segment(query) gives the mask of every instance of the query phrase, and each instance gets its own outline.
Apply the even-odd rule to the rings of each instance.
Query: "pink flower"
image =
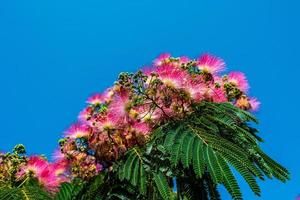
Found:
[[[55,173],[56,176],[64,175],[66,172],[69,166],[69,161],[66,159],[61,159],[59,160],[54,163],[52,163],[50,167],[51,167],[51,171]]]
[[[189,58],[185,56],[181,56],[180,58],[179,56],[180,63],[186,63],[190,61],[190,58]]]
[[[110,139],[107,133],[101,132],[97,135],[99,137],[96,138],[96,142],[97,141],[101,143],[107,141],[111,140]]]
[[[255,98],[248,98],[248,97],[244,95],[245,96],[243,96],[236,100],[235,105],[240,108],[245,110],[256,111],[257,111],[260,105],[260,102]]]
[[[143,73],[144,74],[148,76],[148,78],[152,78],[150,77],[152,72],[154,71],[154,67],[152,66],[144,66],[144,68],[143,66],[141,70]]]
[[[203,54],[198,60],[198,61],[197,65],[200,70],[206,73],[215,74],[216,74],[224,70],[225,68],[225,64],[223,60],[217,57],[213,56],[209,54]]]
[[[211,95],[213,102],[217,102],[219,103],[228,101],[226,97],[225,93],[222,89],[218,88],[214,89],[212,89],[212,93]]]
[[[143,134],[144,135],[150,134],[148,133],[152,130],[151,129],[147,123],[141,122],[134,122],[132,126],[132,130],[133,129],[139,133]]]
[[[60,160],[64,159],[65,157],[65,156],[61,151],[59,148],[57,149],[56,149],[52,155],[53,160],[57,161]]]
[[[118,118],[115,114],[111,113],[109,113],[105,116],[103,116],[99,119],[95,120],[94,124],[93,126],[100,131],[104,131],[108,129],[111,129],[121,124],[119,123],[120,119],[121,118]]]
[[[113,97],[114,93],[114,87],[110,87],[106,89],[102,94],[103,98],[105,102],[110,102],[112,97]]]
[[[83,123],[87,123],[88,119],[89,121],[91,117],[93,112],[93,108],[91,107],[87,107],[79,113],[78,118],[79,122]]]
[[[91,132],[91,128],[88,125],[76,123],[77,124],[73,124],[65,133],[65,137],[66,136],[72,139],[80,138],[84,137],[88,137]]]
[[[156,68],[155,72],[159,75],[159,78],[166,86],[179,89],[182,88],[184,83],[188,77],[188,73],[186,71],[179,68],[175,67],[171,65],[163,65],[163,66]]]
[[[230,72],[228,75],[228,82],[229,82],[234,85],[242,91],[246,93],[249,88],[248,82],[244,74],[245,73],[239,72]]]
[[[213,102],[218,102],[218,103],[222,102],[226,102],[227,100],[227,98],[225,92],[220,88],[215,88],[215,87],[211,85],[211,86],[205,88],[206,90],[204,94],[203,93],[204,98]]]
[[[34,175],[34,176],[38,176],[48,165],[48,163],[44,158],[37,156],[31,156],[28,161],[26,165],[22,167],[21,168],[21,169],[17,175],[19,178],[24,176],[25,175],[30,173]]]
[[[94,94],[94,95],[88,98],[87,103],[94,105],[98,105],[104,103],[104,96],[103,98],[102,94]]]
[[[128,114],[129,110],[129,106],[130,102],[129,93],[126,91],[121,91],[117,93],[116,93],[113,98],[109,106],[108,107],[108,115],[112,121],[117,122],[123,122],[125,118]]]
[[[255,98],[249,98],[250,110],[251,111],[257,111],[259,108],[261,103]]]
[[[115,88],[111,87],[107,89],[102,93],[103,94],[97,93],[88,98],[87,103],[93,105],[98,105],[100,104],[109,102],[114,93],[113,89]]]
[[[156,58],[153,62],[155,67],[156,66],[161,66],[165,61],[165,60],[170,58],[172,56],[168,53],[164,53],[160,55],[159,54],[158,58]]]
[[[47,162],[44,158],[37,156],[31,156],[26,164],[20,168],[20,170],[17,174],[18,179],[19,178],[24,178],[24,176],[31,176],[37,179],[40,184],[49,192],[53,192],[57,191],[59,185],[63,179],[60,179],[58,175],[62,174],[60,173],[55,173],[60,169],[61,171],[61,165],[54,166],[54,165]]]
[[[97,163],[96,166],[96,173],[98,173],[102,171],[103,170],[103,166],[101,164]]]
[[[53,173],[50,167],[46,167],[48,168],[44,168],[36,177],[41,185],[44,186],[47,191],[53,192],[57,190],[60,183],[55,174],[56,173]]]
[[[199,101],[203,99],[203,96],[205,92],[207,89],[206,85],[198,81],[194,80],[189,80],[185,85],[183,89],[189,96],[192,100]]]

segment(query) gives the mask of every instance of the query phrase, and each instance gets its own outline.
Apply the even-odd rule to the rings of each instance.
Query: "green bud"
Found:
[[[66,138],[62,138],[61,140],[60,138],[58,142],[61,147],[64,146],[65,142],[66,144],[67,139]]]
[[[13,149],[13,153],[16,154],[25,154],[26,152],[25,146],[23,144],[20,144],[16,145]]]

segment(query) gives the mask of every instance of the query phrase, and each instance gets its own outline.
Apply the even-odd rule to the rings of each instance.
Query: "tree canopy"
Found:
[[[235,172],[240,174],[255,194],[260,196],[261,191],[256,179],[275,178],[285,183],[289,178],[289,172],[283,167],[263,152],[259,145],[263,141],[255,127],[258,121],[252,113],[258,109],[259,103],[256,98],[248,96],[249,85],[244,74],[240,72],[231,72],[222,75],[225,65],[222,59],[205,53],[197,59],[182,57],[175,58],[163,53],[151,65],[135,73],[121,73],[115,84],[104,92],[93,95],[87,100],[88,106],[79,114],[78,122],[72,125],[64,134],[54,155],[55,161],[51,162],[41,156],[27,156],[24,145],[16,145],[12,152],[0,153],[0,199],[53,199],[57,200],[80,199],[179,199],[202,199],[213,200],[222,199],[217,188],[222,184],[234,199],[242,199],[242,194],[235,176]]]

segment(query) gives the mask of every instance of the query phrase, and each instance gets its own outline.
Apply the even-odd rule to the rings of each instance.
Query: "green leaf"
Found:
[[[248,184],[251,189],[256,195],[260,196],[261,190],[260,192],[260,188],[257,183],[254,176],[261,178],[262,176],[261,172],[250,162],[244,163],[234,157],[230,155],[222,154],[222,155],[225,159],[227,161],[239,172]]]
[[[138,163],[138,158],[136,154],[132,151],[129,154],[129,156],[126,161],[125,164],[124,172],[125,174],[125,179],[129,180],[131,179],[132,171],[133,167]]]
[[[192,158],[193,148],[194,137],[193,135],[188,133],[184,138],[183,141],[181,149],[182,149],[181,154],[181,160],[185,168],[188,168],[191,163]]]
[[[18,186],[10,185],[12,184],[7,182],[3,184],[1,182],[0,187],[0,200],[51,200],[53,199],[51,195],[34,179],[26,179],[21,183],[23,184],[18,184]]]
[[[203,150],[203,142],[201,140],[197,139],[196,138],[193,144],[193,167],[194,171],[198,178],[201,178],[204,172],[205,168],[205,164]]]
[[[160,172],[159,173],[155,173],[153,174],[154,180],[154,181],[159,192],[161,196],[164,200],[170,200],[170,191],[166,177]]]
[[[222,157],[218,156],[218,161],[222,167],[221,168],[223,176],[223,182],[225,187],[231,195],[233,199],[237,200],[241,200],[242,199],[242,195],[240,191],[240,189],[236,180],[229,167],[226,162]]]
[[[164,142],[164,147],[168,150],[170,150],[172,147],[175,141],[175,139],[180,130],[180,126],[175,130],[170,130],[166,135]]]
[[[290,175],[287,169],[286,169],[279,164],[259,149],[257,149],[257,150],[259,154],[263,159],[266,163],[271,171],[272,171],[272,175],[278,179],[283,182],[285,182],[290,179]]]
[[[207,166],[211,176],[215,184],[221,183],[223,179],[221,171],[221,167],[215,154],[209,146],[204,146],[204,156],[207,163]]]
[[[77,196],[75,195],[81,190],[79,189],[82,189],[74,184],[70,183],[62,183],[60,187],[59,193],[56,194],[55,199],[56,200],[72,200],[73,196]]]
[[[147,191],[147,184],[146,186],[147,182],[145,172],[145,170],[142,164],[140,166],[140,176],[139,189],[142,194],[145,195]]]
[[[134,163],[133,168],[134,168],[131,180],[131,182],[133,186],[137,186],[139,178],[139,174],[140,166],[141,165],[139,161],[135,162]]]
[[[173,166],[177,166],[179,162],[181,154],[181,149],[184,139],[188,134],[187,132],[183,132],[179,134],[178,135],[178,136],[175,141],[175,145],[174,143],[172,150],[171,148],[171,163]]]

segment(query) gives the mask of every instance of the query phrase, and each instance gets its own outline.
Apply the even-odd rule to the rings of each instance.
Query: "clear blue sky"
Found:
[[[120,71],[134,71],[142,65],[149,63],[160,52],[170,52],[176,56],[185,54],[192,57],[208,51],[224,58],[230,70],[240,70],[246,73],[251,85],[251,93],[262,101],[262,107],[258,115],[261,122],[259,128],[266,143],[262,145],[264,150],[292,171],[292,180],[285,184],[281,184],[277,181],[267,181],[262,184],[262,200],[292,200],[300,191],[300,132],[298,128],[300,95],[299,86],[300,58],[299,0],[261,0],[241,1],[225,0],[221,1],[209,0],[172,0],[141,0],[113,1],[92,0],[80,1],[75,0],[23,1],[1,0],[0,5],[0,126],[0,149],[9,150],[17,143],[25,144],[29,152],[49,155],[56,146],[62,132],[75,120],[78,113],[85,105],[86,98],[93,92],[101,91],[113,83]],[[242,187],[246,200],[256,199],[243,182]],[[224,199],[229,199],[226,193]]]

